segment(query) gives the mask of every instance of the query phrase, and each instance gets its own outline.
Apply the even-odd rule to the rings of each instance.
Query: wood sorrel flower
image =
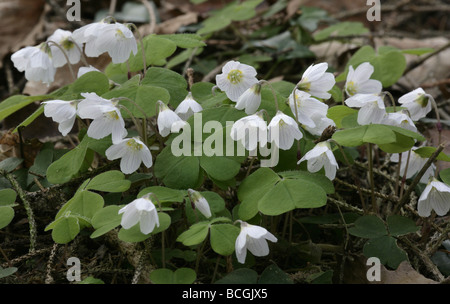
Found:
[[[368,62],[364,62],[359,65],[355,70],[353,66],[349,66],[349,70],[348,72],[344,89],[349,96],[352,96],[358,94],[377,94],[381,93],[382,85],[380,81],[376,80],[370,78],[374,71],[374,67]]]
[[[165,104],[161,101],[157,102],[159,110],[159,111],[157,119],[157,123],[160,135],[164,137],[168,136],[171,133],[173,124],[174,125],[178,125],[179,126],[175,129],[179,129],[185,122],[173,111]]]
[[[417,128],[412,120],[407,113],[406,114],[402,111],[398,112],[390,113],[385,113],[384,117],[383,118],[380,122],[382,124],[390,125],[399,127],[415,132],[417,132]]]
[[[151,193],[149,193],[140,198],[135,199],[124,207],[120,209],[118,213],[123,215],[121,219],[121,224],[124,229],[128,229],[139,223],[140,227],[140,231],[144,234],[150,234],[154,230],[155,226],[159,228],[159,219],[156,207],[150,198]]]
[[[317,172],[323,167],[325,170],[325,174],[330,180],[334,179],[336,175],[336,171],[339,167],[334,155],[331,149],[329,142],[324,141],[316,144],[314,148],[310,150],[299,160],[298,164],[306,160],[307,162],[307,168],[309,172]]]
[[[402,106],[406,107],[409,113],[412,120],[417,121],[422,118],[426,116],[431,110],[432,106],[430,98],[432,98],[431,95],[427,94],[422,88],[418,88],[400,97],[398,101]]]
[[[127,131],[125,127],[125,123],[122,117],[120,110],[117,105],[119,103],[99,97],[96,93],[81,93],[81,95],[86,98],[78,104],[78,116],[83,119],[94,119],[89,126],[87,133],[88,136],[96,139],[100,139],[111,134],[113,143],[118,143],[127,135]]]
[[[431,211],[434,210],[438,216],[442,216],[446,215],[450,209],[450,187],[446,184],[434,178],[428,182],[428,184],[422,193],[418,201],[418,214],[423,217],[427,217],[431,215]]]
[[[262,227],[254,225],[249,224],[246,222],[239,220],[236,222],[240,222],[241,228],[240,232],[236,240],[235,245],[235,249],[236,255],[238,262],[244,264],[246,257],[247,253],[247,249],[255,256],[259,257],[269,255],[269,247],[267,241],[277,242],[277,238],[272,234]]]
[[[58,123],[58,129],[64,137],[68,134],[73,127],[76,118],[77,110],[77,105],[78,101],[51,100],[43,102],[44,106],[44,115],[47,117],[51,117],[54,121]]]
[[[314,98],[308,93],[304,92],[300,90],[295,90],[289,97],[289,103],[291,110],[295,117],[297,117],[300,123],[311,128],[316,128],[316,123],[311,117],[316,114],[322,117],[326,117],[328,109],[328,106],[324,103]]]
[[[216,75],[216,83],[219,88],[226,93],[227,97],[232,101],[237,102],[240,96],[249,88],[258,82],[256,77],[257,73],[255,69],[251,66],[241,63],[237,61],[230,61],[226,63],[222,69],[222,74]]]
[[[121,171],[125,174],[130,174],[134,172],[139,168],[142,162],[147,168],[152,167],[152,156],[150,151],[148,147],[141,141],[135,137],[133,138],[125,138],[109,147],[105,152],[106,157],[110,160],[121,158],[120,165]]]
[[[406,171],[406,177],[407,179],[411,178],[422,169],[425,164],[428,160],[428,158],[424,158],[415,152],[419,147],[412,147],[410,152],[403,152],[402,154],[400,166],[400,173],[403,177]],[[427,183],[430,177],[434,176],[435,166],[434,164],[431,164],[424,174],[420,180],[421,183]],[[399,154],[391,154],[390,161],[395,162],[399,162]],[[409,153],[409,159],[407,158]]]
[[[263,112],[262,110],[254,114],[241,118],[234,123],[231,129],[230,136],[234,141],[240,141],[247,151],[255,151],[258,146],[258,142],[261,148],[267,145],[267,124],[263,118]]]
[[[55,67],[61,67],[66,64],[68,59],[70,64],[75,64],[79,62],[81,57],[81,45],[75,42],[72,38],[72,34],[70,31],[58,29],[46,40],[50,43],[51,52],[52,52],[53,63]],[[49,42],[53,42],[59,45],[59,47]],[[67,55],[67,59],[66,58],[65,54]],[[65,55],[63,52],[64,49]]]
[[[384,117],[386,113],[384,102],[380,96],[376,94],[357,94],[352,96],[344,101],[347,106],[360,108],[358,112],[357,122],[361,125],[374,124],[380,123]]]
[[[85,52],[88,57],[97,57],[103,53],[107,52],[110,56],[113,63],[122,63],[128,60],[132,52],[135,56],[137,52],[137,42],[132,31],[126,26],[116,22],[110,24],[106,18],[99,22],[88,24],[74,31],[72,37],[76,42],[81,44],[85,43]]]
[[[245,114],[251,115],[255,113],[258,109],[261,103],[261,89],[262,85],[258,82],[249,88],[239,97],[235,106],[236,109],[241,110],[245,110]]]
[[[191,92],[188,92],[188,94],[185,98],[178,106],[175,110],[175,112],[181,119],[185,121],[195,113],[199,112],[203,110],[202,106],[194,99]]]
[[[198,209],[200,212],[202,214],[207,218],[211,217],[211,212],[209,204],[207,200],[198,192],[192,189],[188,189],[188,193],[192,203],[194,209]]]
[[[39,81],[44,83],[48,85],[53,82],[56,71],[52,58],[52,53],[49,45],[45,42],[44,42],[37,46],[31,46],[23,48],[11,55],[11,59],[15,67],[21,72],[25,71],[25,78],[30,81]]]
[[[297,85],[298,89],[318,98],[329,99],[332,95],[327,91],[331,90],[335,83],[335,79],[332,73],[326,72],[328,68],[328,63],[321,63],[317,64],[313,64],[307,68],[303,74],[301,79]]]
[[[303,135],[299,128],[297,123],[294,119],[280,111],[279,110],[275,116],[272,119],[268,126],[268,141],[274,144],[279,148],[283,150],[289,150],[292,146],[295,140],[302,139]]]

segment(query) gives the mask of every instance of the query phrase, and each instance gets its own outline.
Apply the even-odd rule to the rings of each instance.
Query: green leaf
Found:
[[[217,253],[221,255],[226,256],[230,255],[234,252],[236,239],[240,233],[240,229],[234,225],[228,224],[217,224],[211,225],[210,232],[210,240],[212,249]]]
[[[333,194],[335,191],[333,184],[327,177],[321,174],[308,172],[306,171],[295,170],[291,171],[286,171],[277,173],[281,176],[281,177],[289,179],[296,179],[301,180],[307,182],[313,182],[317,185],[321,187],[328,194]]]
[[[448,185],[450,185],[450,168],[446,168],[448,169],[441,170],[439,173],[439,175],[443,182],[447,184]]]
[[[367,238],[369,239],[376,238],[387,235],[387,231],[384,223],[378,216],[372,215],[366,215],[362,216],[355,221],[355,226],[350,228],[349,228],[348,232],[352,235],[363,238]]]
[[[188,48],[203,47],[207,45],[202,41],[203,39],[200,35],[194,34],[184,33],[182,34],[174,34],[158,35],[159,38],[162,38],[170,40],[175,43],[177,47],[184,48]]]
[[[417,149],[414,150],[415,153],[419,155],[423,158],[430,158],[432,155],[437,149],[436,147],[432,147],[428,146],[429,147],[421,147]],[[438,160],[450,162],[450,156],[444,153],[445,152],[440,152],[436,159]]]
[[[147,85],[164,88],[168,91],[170,95],[170,99],[169,104],[175,108],[184,100],[188,93],[187,88],[187,83],[184,77],[177,73],[168,69],[156,67],[152,67],[147,70],[145,78],[142,81],[142,85]]]
[[[155,228],[151,233],[147,234],[143,234],[140,230],[140,223],[138,223],[132,227],[128,229],[121,228],[118,234],[118,238],[123,241],[132,243],[137,242],[142,242],[148,238],[152,235],[156,234],[165,230],[169,227],[171,223],[171,219],[169,215],[163,212],[158,212],[159,222],[160,226]]]
[[[246,178],[243,181],[239,187],[237,193],[238,197],[241,202],[240,207],[238,212],[239,218],[245,221],[250,219],[255,216],[258,212],[258,202],[265,194],[265,189],[273,187],[276,183],[280,181],[281,179],[272,169],[268,168],[260,168],[254,172]]]
[[[420,228],[414,223],[414,221],[406,217],[401,216],[397,215],[392,215],[387,218],[387,222],[389,233],[389,235],[396,237],[404,235],[415,232]]]
[[[59,244],[66,244],[73,240],[77,236],[80,231],[80,226],[78,218],[70,216],[63,216],[56,221],[52,229],[52,237],[54,241]]]
[[[1,279],[10,275],[14,274],[18,269],[19,268],[14,267],[2,268],[0,265],[0,279]]]
[[[29,96],[23,95],[15,95],[6,99],[0,103],[0,121],[1,121],[10,115],[32,103],[36,101],[47,100],[45,99],[52,98],[48,95]]]
[[[166,89],[157,86],[143,85],[135,86],[134,85],[124,88],[120,87],[103,94],[102,97],[107,99],[125,97],[130,99],[134,102],[124,99],[120,100],[120,104],[127,108],[135,117],[140,118],[155,116],[156,114],[156,109],[157,101],[160,100],[167,104],[170,99],[170,94]],[[123,110],[122,115],[125,119],[130,117],[128,111]]]
[[[160,186],[150,186],[152,187],[147,187],[143,189],[139,192],[137,196],[138,198],[144,196],[145,194],[152,193],[154,194],[160,203],[172,203],[176,202],[180,203],[184,201],[185,196],[187,195],[187,191],[174,189],[169,188]]]
[[[209,230],[209,222],[200,222],[198,223],[193,225],[187,230],[182,233],[178,236],[177,241],[182,243],[186,246],[192,246],[197,245],[204,241],[208,234]]]
[[[353,114],[357,113],[358,111],[349,107],[342,105],[337,105],[329,108],[327,113],[327,117],[331,119],[335,122],[337,128],[342,128],[342,119],[347,116]]]
[[[400,51],[405,54],[417,55],[419,56],[424,54],[431,53],[435,51],[435,49],[431,48],[415,48],[411,49],[404,49]]]
[[[398,246],[395,238],[386,235],[382,236],[368,240],[364,246],[363,252],[366,257],[375,257],[379,258],[381,263],[393,269],[397,269],[398,265],[403,261],[407,260],[407,256],[405,252],[401,249]]]
[[[94,214],[91,221],[92,225],[95,230],[90,237],[95,238],[100,236],[106,233],[120,225],[122,215],[117,212],[121,209],[121,206],[112,205],[101,209]]]
[[[131,184],[131,182],[125,179],[125,175],[120,171],[116,170],[112,170],[100,174],[91,179],[87,185],[86,190],[90,189],[99,191],[108,192],[124,192],[128,190]]]
[[[0,206],[0,229],[4,228],[5,227],[10,224],[10,223],[13,219],[15,214],[14,209],[8,206]]]
[[[16,205],[15,202],[17,196],[16,192],[13,189],[8,188],[0,190],[0,206],[7,206],[12,207]]]
[[[382,83],[383,87],[388,87],[396,83],[403,73],[406,68],[406,59],[401,51],[392,47],[380,47],[377,54],[371,46],[366,45],[362,47],[352,56],[347,64],[345,71],[336,78],[336,82],[344,81],[348,72],[348,68],[351,64],[355,70],[360,63],[367,62],[371,63],[374,67],[374,72],[370,78],[378,80]]]
[[[162,268],[154,270],[150,273],[150,280],[155,284],[190,284],[194,283],[197,277],[196,273],[193,269],[187,268],[181,267],[183,268],[178,268],[175,272],[171,270],[166,268]]]
[[[89,276],[82,280],[83,281],[78,282],[78,284],[105,284],[103,280],[95,278],[91,276]]]
[[[80,94],[88,92],[91,93],[95,93],[100,96],[109,90],[109,80],[105,74],[97,71],[92,71],[83,75],[79,78],[72,84],[69,87],[69,88],[64,95],[70,95],[72,94],[76,96],[81,96]],[[74,97],[73,99],[79,98],[78,97]]]
[[[292,284],[294,283],[290,276],[282,270],[277,266],[277,265],[273,264],[264,269],[258,281],[258,284]]]
[[[324,40],[330,37],[337,37],[366,34],[370,31],[360,22],[352,22],[348,21],[346,22],[341,22],[337,23],[315,33],[313,36],[316,41]]]
[[[238,285],[247,284],[256,284],[258,279],[258,273],[255,271],[251,269],[243,268],[239,268],[226,275],[225,277],[221,279],[216,281],[215,284],[240,284]]]
[[[86,218],[90,220],[98,210],[102,209],[104,202],[103,197],[96,193],[85,190],[82,190],[75,193],[74,197],[72,198],[63,205],[56,215],[55,219],[65,216],[69,212],[75,215],[79,215]]]
[[[172,55],[176,51],[177,45],[173,41],[154,35],[149,35],[143,38],[143,45],[144,43],[146,62],[147,66],[153,65],[156,66],[162,66],[166,64],[166,58]],[[131,72],[136,72],[144,69],[143,62],[143,58],[141,46],[139,42],[138,47],[138,51],[135,56],[133,53],[128,60],[129,66]],[[122,71],[127,71],[127,63],[121,63]]]
[[[200,166],[204,169],[207,174],[216,180],[221,181],[226,181],[231,179],[236,176],[239,172],[241,167],[241,163],[240,158],[235,157],[219,156],[213,156],[209,157],[204,155],[199,158]]]
[[[182,189],[195,188],[200,173],[199,162],[198,158],[194,156],[182,156],[177,157],[172,154],[170,146],[166,146],[156,158],[154,166],[155,176],[164,183],[167,187],[177,189]]]
[[[297,208],[316,208],[324,206],[326,204],[327,198],[326,193],[323,188],[314,183],[298,179],[284,179],[278,183],[272,188],[268,190],[258,203],[258,210],[262,213],[268,215],[279,215]]]
[[[15,157],[10,157],[5,159],[0,162],[0,170],[3,170],[7,172],[11,172],[17,168],[23,161],[23,159]]]

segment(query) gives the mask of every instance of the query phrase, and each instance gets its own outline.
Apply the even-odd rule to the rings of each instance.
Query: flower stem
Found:
[[[66,52],[62,46],[57,43],[53,41],[50,40],[46,42],[48,45],[51,44],[55,46],[60,49],[64,56],[66,60],[69,67],[70,72],[74,81],[76,80],[76,76],[74,72],[68,56]]]
[[[401,187],[399,197],[401,200],[403,193],[406,180],[407,172],[409,165],[410,157],[412,149],[411,151],[411,148],[408,152],[406,165],[405,167],[405,171],[401,181]],[[400,164],[399,165],[400,167]]]
[[[372,143],[368,143],[368,160],[369,178],[371,190],[371,199],[373,211],[376,213],[378,213],[378,212],[375,199],[375,188],[374,184],[373,167],[373,157],[372,152],[373,145]]]
[[[278,101],[275,90],[274,89],[270,83],[268,81],[264,80],[260,80],[259,82],[262,86],[264,84],[268,85],[272,92],[274,99],[274,100],[276,111],[277,113],[279,110]]]

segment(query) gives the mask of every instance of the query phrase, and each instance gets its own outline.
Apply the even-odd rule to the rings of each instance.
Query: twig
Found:
[[[436,242],[430,247],[428,249],[426,252],[427,255],[430,255],[437,251],[437,250],[444,240],[445,240],[450,236],[448,236],[450,232],[450,223],[448,223],[444,230],[441,233],[441,234]]]
[[[446,49],[450,47],[450,42],[447,43],[435,51],[426,55],[427,56],[422,57],[415,61],[410,63],[406,68],[403,75],[404,76],[414,69],[427,60],[432,57],[438,54]]]
[[[45,284],[50,284],[54,282],[54,280],[52,276],[51,277],[51,272],[53,260],[57,250],[59,244],[55,243],[52,248],[47,264],[47,271],[46,275]]]

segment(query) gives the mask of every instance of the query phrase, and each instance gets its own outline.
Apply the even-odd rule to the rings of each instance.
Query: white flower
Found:
[[[262,227],[254,225],[249,224],[245,222],[238,220],[240,222],[241,228],[240,232],[237,238],[235,243],[235,247],[236,255],[238,262],[244,264],[246,257],[247,253],[247,249],[255,256],[259,257],[269,255],[269,247],[267,241],[268,240],[272,242],[277,242],[277,238],[272,234]]]
[[[40,81],[48,85],[54,81],[54,77],[56,72],[56,69],[53,64],[51,51],[50,48],[45,41],[38,46],[26,47],[21,49],[13,54],[12,53],[11,59],[15,67],[21,72],[25,71],[25,78],[30,81]]]
[[[390,125],[399,127],[415,132],[417,132],[417,128],[414,123],[411,119],[406,113],[400,112],[396,112],[392,113],[386,113],[383,118],[380,122],[382,124]]]
[[[243,110],[244,109],[246,114],[251,115],[255,113],[258,109],[261,103],[261,89],[262,85],[260,83],[256,83],[245,91],[244,92],[238,99],[235,108],[239,110]]]
[[[374,71],[374,67],[368,62],[361,63],[354,71],[353,66],[349,66],[349,70],[347,76],[345,85],[345,89],[346,93],[350,96],[357,94],[377,94],[381,93],[382,89],[382,85],[380,81],[376,80],[370,78]]]
[[[255,69],[251,66],[241,63],[237,61],[230,61],[226,63],[222,69],[222,74],[216,75],[216,83],[219,88],[226,93],[227,97],[232,101],[236,102],[241,95],[249,88],[258,82],[256,77],[257,73]]]
[[[86,25],[80,28],[75,30],[72,34],[72,38],[79,44],[85,44],[85,54],[89,57],[97,57],[103,53],[103,51],[100,51],[97,46],[97,37],[103,33],[103,30],[108,24],[104,18],[101,21],[89,24]]]
[[[313,135],[317,136],[321,136],[324,130],[330,126],[336,126],[335,122],[331,119],[326,116],[323,116],[318,113],[315,113],[311,115],[311,120],[315,123],[315,127],[311,128],[311,127],[305,125],[304,127],[307,131]]]
[[[207,218],[211,217],[211,212],[209,204],[207,200],[198,192],[192,189],[188,189],[189,197],[191,198],[193,205],[193,209],[197,209]]]
[[[413,121],[417,121],[422,118],[426,116],[432,109],[431,100],[432,96],[428,94],[421,88],[418,88],[400,97],[397,101],[405,107],[406,107],[409,112],[410,116]]]
[[[132,227],[138,223],[140,224],[140,231],[144,234],[149,234],[154,230],[155,226],[159,228],[159,219],[158,214],[156,208],[154,204],[150,198],[150,193],[140,198],[135,199],[124,207],[120,209],[118,213],[123,215],[121,219],[121,224],[124,229],[128,229]]]
[[[279,148],[283,150],[289,150],[292,146],[295,140],[302,139],[303,135],[294,119],[280,111],[279,110],[275,116],[272,119],[268,126],[268,141],[273,143]]]
[[[77,78],[79,78],[85,74],[92,71],[96,71],[101,72],[98,69],[90,65],[89,67],[80,67],[77,74]]]
[[[119,143],[127,134],[126,126],[116,102],[99,97],[96,93],[81,93],[81,95],[86,98],[78,104],[78,116],[83,119],[94,119],[89,126],[87,133],[88,136],[95,139],[101,139],[111,134],[113,143]]]
[[[108,52],[114,64],[126,62],[129,58],[132,52],[135,56],[138,51],[137,46],[137,42],[132,31],[126,26],[117,22],[112,24],[108,24],[101,29],[101,33],[99,34],[95,43],[97,50],[101,53]]]
[[[328,68],[328,63],[321,63],[317,64],[313,64],[307,68],[305,72],[304,72],[300,81],[297,85],[300,90],[307,92],[313,96],[318,98],[329,99],[331,96],[331,94],[327,92],[332,89],[335,83],[335,79],[332,73],[326,72]]]
[[[438,216],[442,216],[446,215],[450,209],[450,187],[446,184],[437,180],[438,179],[433,178],[428,184],[422,193],[418,201],[418,211],[419,215],[423,217],[427,217],[431,215],[431,211],[434,210]]]
[[[44,115],[47,117],[51,117],[54,121],[58,123],[58,129],[64,137],[68,134],[73,127],[76,118],[77,108],[77,101],[50,100],[43,102],[44,106]]]
[[[72,38],[72,32],[60,29],[58,29],[46,40],[49,42],[53,42],[59,45],[65,52],[69,60],[69,64],[75,64],[79,62],[81,57],[81,45],[77,44]],[[49,43],[51,48],[53,63],[55,67],[61,67],[68,63],[66,58],[62,50],[57,46],[52,43]]]
[[[152,156],[148,147],[141,141],[137,138],[125,138],[109,147],[105,152],[106,157],[110,160],[121,158],[120,165],[121,171],[125,174],[130,174],[134,172],[139,168],[142,162],[147,168],[152,167]]]
[[[244,117],[236,121],[233,125],[231,129],[230,136],[234,141],[240,141],[247,151],[255,151],[258,146],[258,142],[261,148],[267,144],[267,124],[263,118],[263,113],[264,112],[260,111],[252,115]]]
[[[157,119],[157,123],[160,135],[164,137],[168,136],[171,132],[172,128],[173,125],[178,122],[184,122],[180,117],[165,104],[161,101],[158,101],[159,113]]]
[[[289,104],[292,112],[298,119],[300,123],[311,128],[315,128],[316,124],[312,117],[314,115],[318,115],[325,118],[329,107],[324,103],[314,98],[308,93],[304,92],[300,90],[295,90],[289,97]],[[295,108],[297,108],[297,115],[295,115]],[[294,94],[295,96],[295,102],[294,99]]]
[[[400,172],[401,176],[404,176],[407,163],[408,165],[406,173],[406,178],[408,179],[412,177],[422,169],[425,164],[428,160],[428,158],[423,158],[417,153],[413,151],[419,148],[417,147],[412,147],[410,155],[408,160],[408,152],[403,152],[401,157]],[[432,164],[427,170],[419,182],[423,183],[427,183],[430,177],[434,176],[435,166],[436,165]],[[393,162],[399,162],[399,154],[394,154],[389,158]]]
[[[307,167],[308,171],[314,173],[319,171],[323,166],[325,170],[325,174],[330,180],[334,179],[336,175],[336,171],[339,167],[337,162],[332,151],[329,143],[325,141],[317,143],[314,148],[310,150],[299,160],[298,164],[306,160],[307,162]]]
[[[358,115],[357,120],[358,124],[363,125],[371,124],[372,123],[376,124],[381,122],[384,117],[386,113],[384,102],[382,98],[378,95],[374,94],[357,94],[352,96],[344,101],[347,106],[352,107],[359,107]]]
[[[195,113],[199,112],[203,110],[202,106],[194,99],[191,92],[189,92],[187,96],[185,98],[178,106],[175,110],[175,112],[181,119],[185,121]]]

